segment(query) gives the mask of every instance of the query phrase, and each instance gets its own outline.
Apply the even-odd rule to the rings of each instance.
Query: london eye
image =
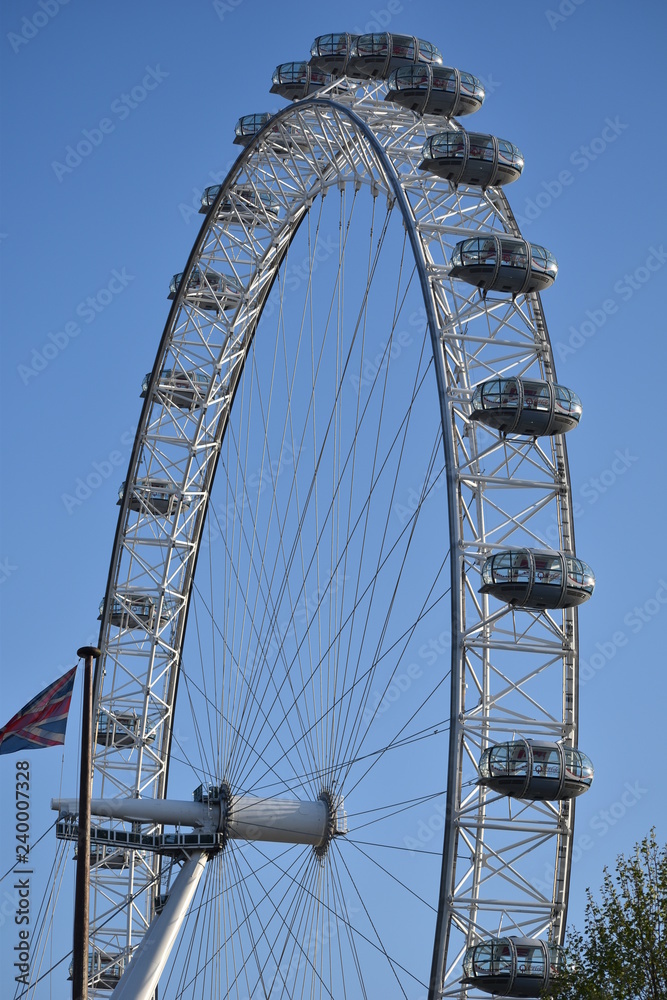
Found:
[[[171,307],[151,372],[136,376],[144,402],[129,467],[119,493],[120,512],[104,599],[95,685],[89,978],[91,997],[166,997],[429,997],[537,996],[562,965],[576,798],[591,785],[594,767],[579,745],[577,613],[594,589],[594,574],[576,549],[565,433],[576,433],[582,408],[576,389],[558,382],[542,304],[558,274],[552,250],[522,237],[504,191],[525,166],[517,142],[463,127],[484,101],[484,87],[472,71],[446,66],[437,46],[414,36],[327,34],[314,40],[309,59],[277,65],[270,91],[290,102],[276,113],[244,108],[233,136],[240,154],[224,181],[203,192],[202,227],[188,256],[164,280]],[[59,798],[59,837],[74,837],[77,802]],[[545,867],[554,875],[548,891],[535,885]]]

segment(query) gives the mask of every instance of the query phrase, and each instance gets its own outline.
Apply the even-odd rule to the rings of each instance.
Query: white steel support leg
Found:
[[[186,861],[171,887],[167,900],[161,913],[154,918],[114,991],[114,1000],[151,1000],[189,907],[207,862],[207,855],[203,852],[196,852]]]

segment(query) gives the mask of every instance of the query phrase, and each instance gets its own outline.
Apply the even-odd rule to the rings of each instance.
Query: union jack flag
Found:
[[[76,666],[46,688],[18,712],[0,731],[0,754],[9,753],[64,744],[67,721],[76,671]]]

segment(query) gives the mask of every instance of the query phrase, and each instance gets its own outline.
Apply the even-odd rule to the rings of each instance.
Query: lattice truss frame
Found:
[[[445,997],[478,995],[460,986],[460,961],[465,946],[500,932],[563,939],[574,817],[572,803],[513,802],[476,784],[478,759],[485,746],[520,734],[577,744],[577,613],[516,611],[478,594],[481,562],[490,553],[513,545],[574,551],[567,453],[562,437],[539,439],[504,437],[469,420],[473,385],[496,375],[555,379],[553,359],[538,295],[482,297],[476,288],[448,277],[452,245],[478,232],[519,233],[506,198],[498,189],[458,188],[418,168],[424,138],[444,127],[444,119],[417,115],[383,101],[384,83],[350,87],[344,82],[284,109],[236,161],[205,221],[185,267],[182,285],[170,312],[149,385],[130,464],[114,547],[102,619],[95,703],[97,723],[124,733],[123,746],[96,744],[93,793],[102,796],[166,796],[174,701],[191,589],[208,500],[233,395],[254,330],[288,246],[314,199],[328,188],[350,184],[399,201],[416,255],[433,340],[448,467],[452,581],[452,693],[448,807],[439,934]],[[124,868],[92,867],[91,946],[100,956],[129,956],[150,923],[160,878],[160,857],[132,851]],[[178,500],[170,518],[129,508],[134,486],[149,477],[170,483]],[[195,371],[200,405],[184,409],[161,384],[160,373],[167,369],[180,373],[185,384]],[[185,294],[188,277],[198,266],[207,295],[219,299],[217,314]],[[225,297],[207,278],[207,271],[235,275],[243,294]],[[258,194],[253,208],[244,201],[220,214],[223,198],[234,204],[239,185]],[[152,598],[151,620],[138,619],[130,595]],[[551,893],[533,883],[546,866],[553,874]],[[126,609],[120,624],[112,624],[113,601]],[[279,214],[269,213],[260,196],[271,194]]]

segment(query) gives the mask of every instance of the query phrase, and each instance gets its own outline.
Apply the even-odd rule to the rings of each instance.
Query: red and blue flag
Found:
[[[0,754],[16,752],[60,745],[64,744],[68,714],[76,672],[76,666],[46,688],[18,712],[4,727],[0,728]]]

